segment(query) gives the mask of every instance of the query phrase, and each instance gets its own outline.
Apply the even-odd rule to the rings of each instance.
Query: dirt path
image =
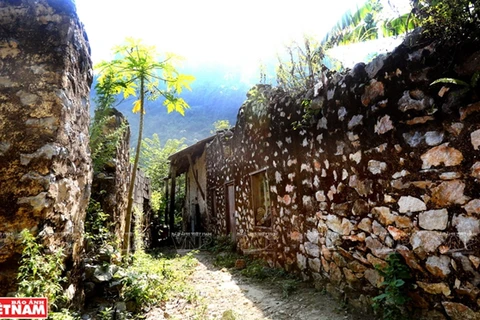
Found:
[[[312,288],[301,287],[286,298],[282,297],[282,289],[274,286],[249,279],[236,274],[232,274],[225,269],[218,269],[212,265],[213,255],[201,252],[196,255],[199,263],[190,279],[190,285],[193,289],[190,297],[176,298],[172,299],[160,308],[153,309],[148,314],[146,319],[152,320],[163,319],[192,319],[204,320],[208,319],[235,320],[339,320],[358,320],[362,318],[347,313],[341,305],[330,297]],[[196,297],[189,302],[188,298]]]

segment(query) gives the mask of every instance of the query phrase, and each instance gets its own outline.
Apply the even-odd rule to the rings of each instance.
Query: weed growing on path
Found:
[[[195,298],[190,291],[187,282],[188,277],[193,271],[198,262],[193,256],[194,252],[191,252],[181,257],[177,255],[173,257],[168,257],[161,254],[157,255],[152,255],[148,254],[143,251],[137,251],[133,257],[133,262],[128,268],[126,273],[120,280],[124,285],[120,296],[136,311],[148,308],[168,299],[177,294],[183,294],[193,299]]]

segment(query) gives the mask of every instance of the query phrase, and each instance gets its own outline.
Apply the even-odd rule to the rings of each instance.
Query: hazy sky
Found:
[[[200,63],[211,62],[240,65],[252,64],[257,68],[261,60],[275,57],[276,52],[282,51],[283,45],[294,39],[301,39],[303,34],[316,36],[320,39],[348,8],[352,8],[366,0],[239,0],[170,0],[76,0],[79,18],[84,23],[90,42],[94,64],[103,59],[109,59],[112,46],[122,43],[127,36],[143,39],[146,44],[156,45],[159,52],[170,51],[183,56],[191,63]]]

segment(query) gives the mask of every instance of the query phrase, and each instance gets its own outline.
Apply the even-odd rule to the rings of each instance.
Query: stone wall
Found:
[[[66,255],[65,262],[70,271],[67,279],[72,283],[69,292],[74,294],[83,237],[83,221],[90,191],[91,175],[91,162],[88,148],[89,96],[92,74],[89,45],[83,28],[76,15],[73,1],[42,0],[36,1],[0,1],[0,207],[0,224],[1,228],[0,251],[0,297],[15,289],[17,263],[22,249],[19,243],[18,234],[24,227],[41,236],[46,246],[53,251],[63,248]]]
[[[224,233],[226,229],[226,214],[225,183],[231,181],[235,184],[236,229],[240,247],[245,253],[264,248],[264,258],[288,270],[300,272],[305,277],[328,283],[327,290],[338,296],[348,296],[367,305],[378,292],[382,279],[374,266],[385,265],[385,258],[392,252],[400,252],[414,277],[415,288],[409,293],[416,308],[430,310],[441,318],[445,313],[457,320],[458,315],[476,317],[472,312],[480,310],[480,249],[478,245],[480,240],[480,111],[478,86],[460,94],[463,87],[455,85],[429,84],[442,77],[460,78],[468,82],[480,69],[478,45],[463,43],[454,48],[427,43],[400,46],[391,54],[379,57],[368,65],[360,64],[345,74],[331,73],[323,83],[319,83],[305,95],[292,97],[278,89],[262,86],[253,87],[239,112],[233,137],[228,140],[216,139],[207,148],[208,203],[215,216],[215,233]],[[270,205],[267,209],[270,223],[259,223],[259,212],[254,212],[253,206],[260,189],[252,190],[253,176],[266,175]],[[313,115],[306,124],[294,131],[293,124],[304,119],[301,104],[308,99]],[[232,149],[226,153],[225,145]]]
[[[105,121],[102,131],[104,133],[103,137],[109,137],[116,132],[121,133],[115,153],[111,160],[106,162],[102,171],[94,175],[92,186],[92,198],[101,203],[103,211],[108,214],[113,225],[111,232],[113,232],[120,245],[123,239],[123,235],[125,231],[125,220],[127,204],[128,187],[130,179],[130,162],[129,158],[130,152],[130,129],[125,123],[126,120],[122,113],[112,108],[106,116],[107,121]],[[124,132],[118,131],[125,126]]]

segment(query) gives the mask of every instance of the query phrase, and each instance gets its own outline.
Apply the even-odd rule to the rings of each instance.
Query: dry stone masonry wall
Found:
[[[84,30],[76,15],[74,1],[42,0],[36,1],[18,0],[14,1],[0,1],[0,232],[0,297],[14,290],[17,264],[20,252],[18,233],[25,228],[40,236],[51,251],[62,249],[66,255],[65,262],[71,271],[69,293],[73,295],[76,291],[75,280],[78,276],[79,255],[82,249],[83,221],[90,191],[91,175],[91,162],[88,148],[89,92],[92,79],[92,73],[89,47]]]
[[[280,90],[260,85],[252,89],[239,112],[233,136],[229,139],[216,138],[207,148],[208,201],[215,225],[211,228],[217,233],[224,233],[228,222],[225,183],[233,181],[235,189],[236,230],[240,248],[246,252],[263,252],[268,260],[290,270],[301,272],[305,277],[328,283],[327,288],[336,295],[353,297],[357,303],[369,304],[384,280],[374,267],[386,264],[385,259],[392,252],[400,252],[414,277],[415,288],[410,293],[414,305],[421,309],[434,309],[455,319],[477,319],[480,303],[480,112],[478,91],[474,88],[462,95],[457,85],[429,85],[435,80],[446,76],[468,80],[480,69],[478,47],[465,43],[453,48],[427,43],[400,46],[391,54],[378,57],[368,65],[360,64],[346,74],[334,73],[304,96],[291,97]],[[263,193],[252,185],[259,172],[266,175],[269,196],[267,214],[271,215],[271,225],[258,218],[264,209],[254,211],[256,199]],[[302,120],[301,103],[306,99],[311,101],[310,109],[318,112],[303,126],[294,131],[292,123]]]

